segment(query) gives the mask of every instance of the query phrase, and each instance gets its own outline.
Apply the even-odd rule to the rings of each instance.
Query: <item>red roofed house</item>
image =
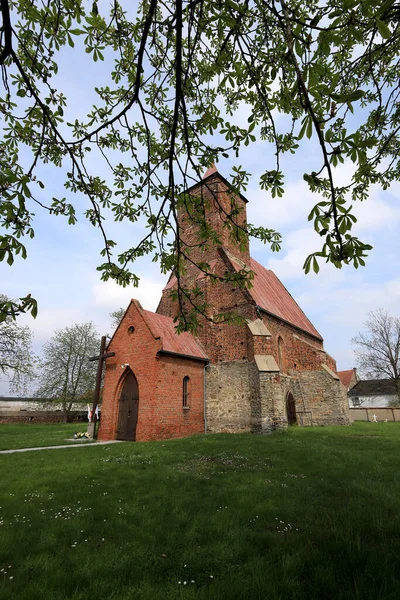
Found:
[[[346,391],[348,391],[356,385],[359,380],[359,376],[358,378],[356,367],[351,369],[342,371],[338,371],[337,373],[346,389]]]
[[[179,221],[183,243],[193,262],[207,262],[212,273],[223,276],[244,269],[251,269],[255,275],[252,289],[241,289],[226,282],[211,282],[192,262],[188,263],[182,282],[183,287],[197,286],[210,307],[209,317],[224,311],[232,311],[244,318],[241,324],[217,323],[204,319],[196,336],[188,333],[176,334],[173,318],[178,314],[177,300],[170,294],[177,284],[176,277],[172,274],[165,288],[156,313],[144,310],[137,301],[132,300],[108,347],[116,356],[107,360],[99,438],[107,439],[149,440],[183,436],[205,432],[236,432],[241,431],[268,432],[291,424],[308,425],[349,424],[347,393],[338,376],[334,359],[325,352],[321,336],[277,277],[250,257],[248,239],[237,241],[228,220],[233,219],[239,226],[246,225],[246,199],[230,190],[229,182],[213,167],[205,174],[203,181],[190,189],[189,193],[199,199],[198,206],[203,207],[207,221],[219,235],[219,242],[213,244],[201,237],[193,215],[189,215],[185,207],[179,209]]]

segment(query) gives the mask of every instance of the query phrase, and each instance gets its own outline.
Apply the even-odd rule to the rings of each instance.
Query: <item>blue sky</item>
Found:
[[[302,177],[306,170],[318,170],[320,162],[316,141],[312,139],[301,147],[297,155],[284,158],[283,165],[286,175],[286,191],[284,197],[275,199],[258,188],[258,176],[273,165],[273,153],[267,143],[259,142],[244,149],[238,162],[252,174],[246,194],[248,201],[248,220],[253,224],[276,228],[284,235],[281,253],[275,254],[258,242],[251,242],[252,257],[276,273],[324,338],[326,350],[336,358],[339,369],[352,368],[355,363],[350,339],[361,329],[369,311],[382,306],[398,317],[400,304],[399,243],[400,205],[400,183],[385,192],[376,187],[372,188],[369,200],[354,207],[358,222],[353,231],[374,247],[365,267],[356,271],[350,266],[337,271],[332,265],[323,266],[319,274],[303,275],[302,266],[307,255],[321,246],[321,240],[307,220],[308,213],[317,200],[309,191]],[[30,293],[39,301],[39,314],[35,321],[28,314],[21,317],[19,322],[30,325],[34,332],[34,348],[37,354],[55,330],[77,322],[93,320],[100,334],[110,333],[109,312],[127,304],[132,297],[138,298],[145,308],[155,310],[166,279],[149,257],[138,261],[136,271],[141,280],[138,288],[123,289],[112,282],[102,283],[95,267],[103,261],[99,254],[102,247],[101,235],[82,216],[86,203],[85,199],[73,198],[80,219],[76,226],[68,226],[64,218],[51,216],[38,207],[32,207],[35,217],[35,239],[26,241],[29,256],[25,261],[18,258],[12,267],[0,263],[0,292],[14,298]],[[71,61],[71,49],[60,57],[60,72],[57,85],[62,85],[70,97],[66,119],[82,117],[90,110],[93,85],[101,85],[105,65],[91,63],[89,57],[84,56],[77,69]],[[54,195],[64,196],[62,171],[49,166],[41,166],[41,177],[46,185],[42,199],[47,201]],[[141,225],[109,222],[105,226],[111,237],[126,247],[141,235]],[[351,164],[344,164],[336,172],[342,184],[351,177]],[[233,162],[227,159],[217,165],[220,173],[229,179]],[[247,124],[248,108],[241,106],[236,116],[236,122]],[[0,380],[0,395],[8,392],[7,382]]]

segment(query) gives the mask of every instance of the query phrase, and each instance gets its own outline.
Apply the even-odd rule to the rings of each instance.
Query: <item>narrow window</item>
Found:
[[[284,365],[283,346],[283,341],[281,337],[279,337],[278,340],[278,358],[280,371],[283,372],[284,370]]]
[[[182,404],[183,402],[183,408],[189,408],[189,384],[190,378],[186,375],[183,380],[183,399]]]

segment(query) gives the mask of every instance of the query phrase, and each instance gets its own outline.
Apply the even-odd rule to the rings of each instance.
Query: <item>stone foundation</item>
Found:
[[[234,361],[208,366],[206,375],[207,387],[206,413],[207,417],[207,431],[212,433],[223,432],[240,432],[269,433],[277,429],[285,429],[288,425],[286,401],[289,392],[293,395],[296,409],[296,418],[298,426],[327,425],[346,425],[350,423],[348,408],[347,394],[337,375],[329,370],[313,371],[306,371],[292,375],[259,371],[255,362],[241,361]]]

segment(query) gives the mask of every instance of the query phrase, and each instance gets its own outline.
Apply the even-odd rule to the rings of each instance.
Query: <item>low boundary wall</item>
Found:
[[[62,411],[27,411],[0,411],[0,424],[15,423],[29,423],[33,424],[38,423],[61,423],[65,422],[65,417]],[[70,413],[68,418],[68,422],[88,422],[87,412],[81,412],[75,411]]]
[[[351,422],[358,421],[373,421],[373,415],[376,415],[377,421],[400,421],[400,408],[388,408],[390,407],[382,408],[383,407],[375,408],[369,408],[358,407],[356,408],[349,408],[349,414]]]

